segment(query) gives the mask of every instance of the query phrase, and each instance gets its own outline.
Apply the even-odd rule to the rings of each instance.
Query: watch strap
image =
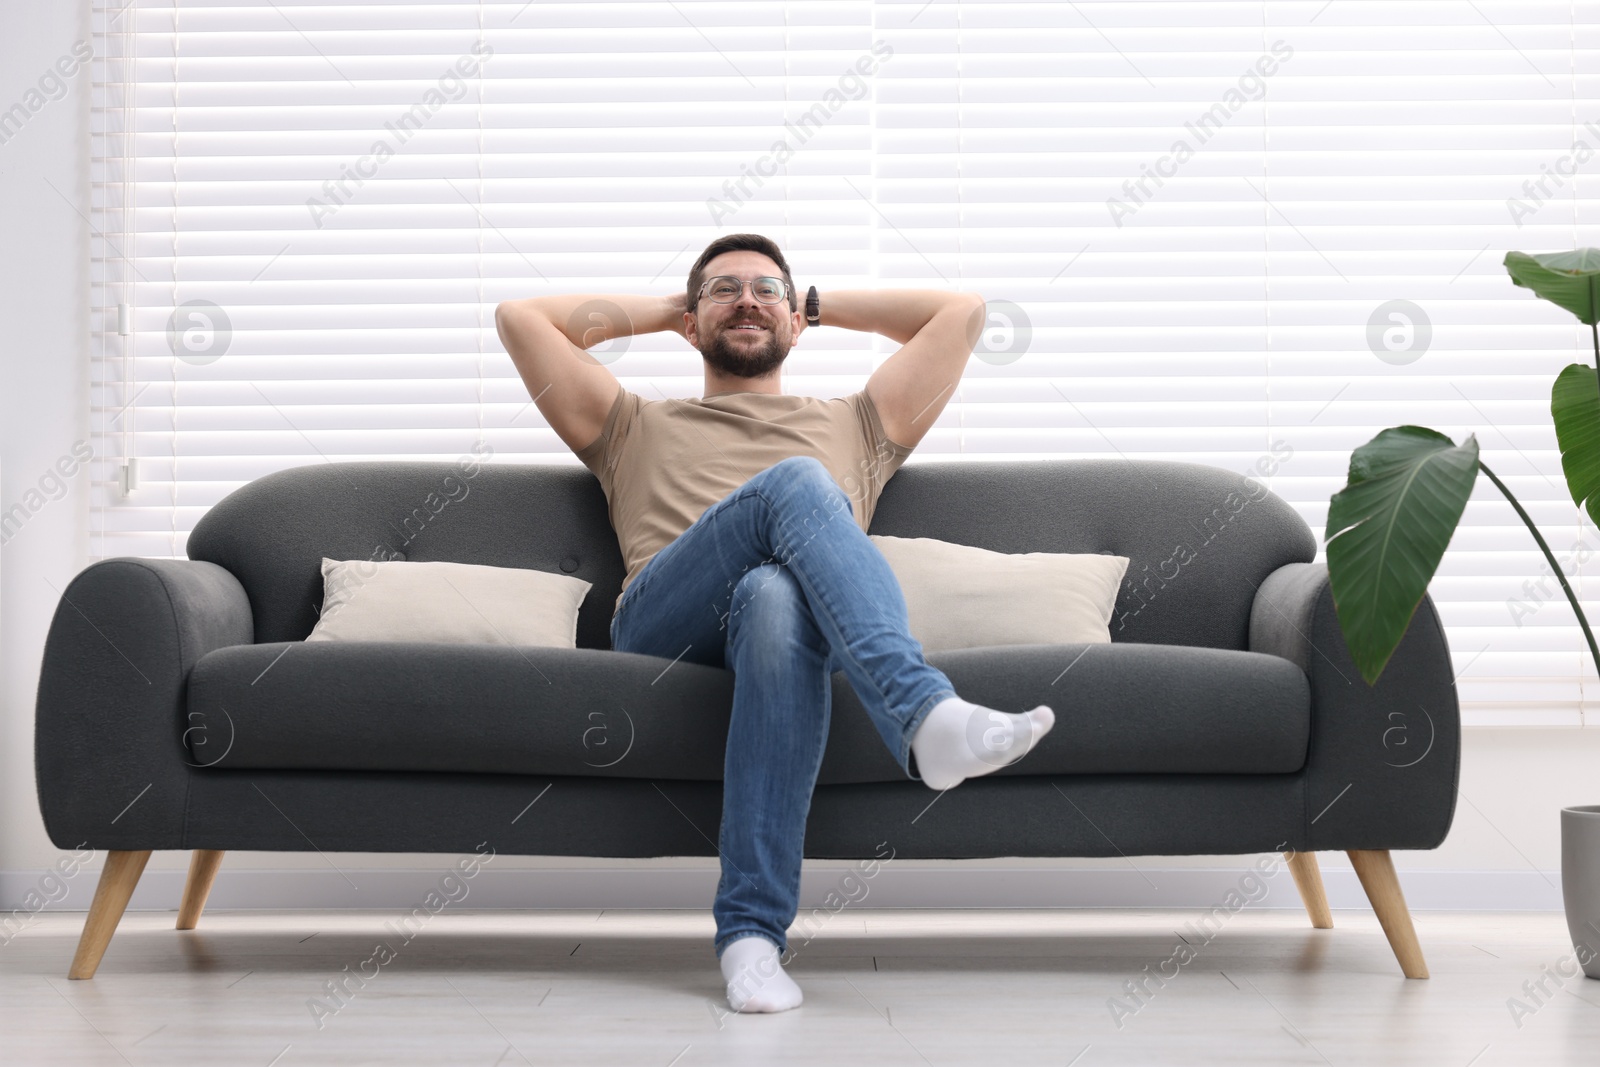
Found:
[[[820,303],[817,287],[813,285],[809,288],[806,300],[806,320],[808,325],[820,325]]]

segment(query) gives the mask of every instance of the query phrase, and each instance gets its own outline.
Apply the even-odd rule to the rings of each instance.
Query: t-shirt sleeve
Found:
[[[860,437],[861,457],[858,465],[860,487],[844,486],[858,508],[863,503],[874,509],[878,497],[886,483],[911,454],[912,448],[891,441],[885,433],[877,406],[864,389],[848,397],[857,414]]]
[[[594,473],[609,498],[612,487],[612,475],[642,402],[642,397],[620,386],[600,436],[592,443],[576,453],[579,460]]]

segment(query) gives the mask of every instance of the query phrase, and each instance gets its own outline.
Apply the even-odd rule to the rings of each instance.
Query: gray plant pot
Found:
[[[1588,978],[1600,979],[1600,804],[1564,808],[1561,812],[1562,878],[1565,913],[1577,960]]]

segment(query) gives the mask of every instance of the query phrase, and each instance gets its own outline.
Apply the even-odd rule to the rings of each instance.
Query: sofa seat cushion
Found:
[[[607,650],[400,642],[279,642],[218,648],[201,658],[190,674],[183,737],[191,763],[214,770],[280,769],[503,773],[721,781],[734,678],[725,668]],[[962,697],[1010,711],[1048,702],[1057,713],[1057,726],[1026,759],[995,774],[1192,773],[1291,773],[1305,764],[1309,727],[1309,687],[1301,670],[1287,660],[1256,653],[1181,646],[1115,644],[1027,645],[950,650],[927,655],[928,662],[946,672]],[[842,674],[833,674],[831,723],[819,784],[907,781]]]

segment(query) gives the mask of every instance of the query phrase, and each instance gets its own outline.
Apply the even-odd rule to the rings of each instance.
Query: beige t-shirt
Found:
[[[828,470],[850,501],[854,516],[863,532],[869,527],[882,487],[913,450],[886,438],[876,406],[864,390],[832,400],[800,395],[727,392],[701,398],[650,400],[621,387],[599,438],[576,454],[601,482],[627,570],[623,592],[655,554],[689,528],[706,510],[776,462],[797,455],[815,456]]]

